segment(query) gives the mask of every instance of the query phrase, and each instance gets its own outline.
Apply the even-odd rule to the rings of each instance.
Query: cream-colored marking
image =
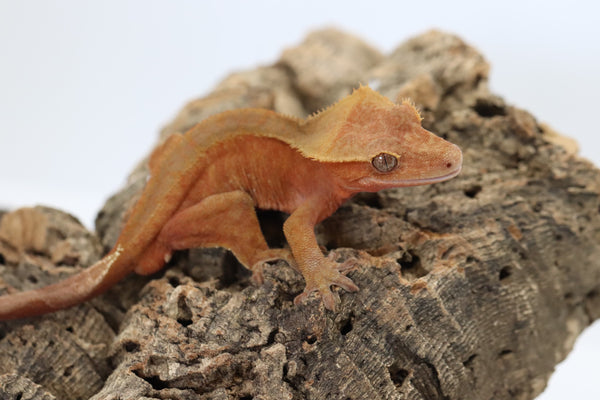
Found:
[[[106,256],[105,260],[106,266],[106,270],[110,269],[112,265],[118,258],[124,250],[124,249],[121,244],[118,244],[114,252]]]

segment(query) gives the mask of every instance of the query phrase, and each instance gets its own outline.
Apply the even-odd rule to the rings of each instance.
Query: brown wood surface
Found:
[[[276,64],[229,76],[212,93],[187,105],[161,135],[185,130],[212,113],[239,107],[264,107],[303,117],[350,92],[358,83],[368,84],[394,100],[410,96],[421,109],[425,127],[459,145],[464,151],[464,169],[459,177],[441,184],[357,196],[317,228],[320,243],[341,260],[355,256],[361,264],[348,274],[361,289],[358,293],[338,292],[342,301],[338,313],[327,312],[316,298],[301,306],[293,306],[292,299],[303,289],[302,277],[282,261],[266,268],[264,286],[253,286],[233,257],[219,249],[180,251],[165,271],[150,277],[131,276],[108,293],[88,303],[44,317],[0,323],[0,399],[8,399],[382,399],[532,399],[543,390],[556,364],[568,354],[577,335],[600,315],[600,172],[576,156],[570,141],[488,91],[488,62],[474,49],[453,35],[432,31],[409,40],[387,56],[354,37],[333,29],[311,33],[303,44],[285,51]],[[130,184],[106,203],[97,220],[98,237],[85,231],[68,214],[39,207],[3,216],[0,231],[0,293],[49,284],[88,265],[116,240],[123,214],[147,178],[143,162],[131,175]],[[274,212],[261,212],[261,221],[272,245],[282,245],[281,223],[284,216]]]

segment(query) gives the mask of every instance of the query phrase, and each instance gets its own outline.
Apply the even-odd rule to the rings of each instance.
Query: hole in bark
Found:
[[[186,327],[192,324],[192,319],[186,318],[178,318],[177,321],[180,324],[184,327]]]
[[[512,273],[512,268],[509,266],[504,266],[500,271],[499,276],[499,280],[504,280],[510,277]]]
[[[481,192],[482,188],[482,186],[480,185],[474,185],[470,187],[465,189],[464,192],[465,196],[469,197],[470,198],[474,198]]]
[[[353,324],[354,316],[353,314],[350,314],[346,320],[342,322],[341,328],[340,329],[340,333],[344,336],[351,332],[353,328]]]
[[[405,273],[411,277],[417,279],[422,277],[428,274],[428,271],[421,264],[419,256],[409,252],[405,252],[401,257],[396,260],[401,267],[402,273]]]
[[[512,350],[508,349],[504,349],[498,353],[499,358],[504,357],[513,353]]]
[[[151,376],[143,378],[145,380],[151,385],[154,390],[160,390],[168,388],[167,382],[162,380],[157,376]]]
[[[317,340],[316,336],[312,335],[305,337],[305,342],[308,344],[314,344]]]
[[[64,378],[65,377],[67,377],[71,376],[73,369],[73,365],[66,367],[63,373]]]
[[[284,380],[286,380],[289,370],[289,363],[285,363],[282,368],[282,374],[284,378]]]
[[[124,350],[129,353],[136,352],[138,351],[140,347],[139,343],[138,343],[131,341],[127,341],[129,342],[125,342],[123,345]]]
[[[485,118],[488,118],[496,116],[502,116],[506,115],[506,111],[504,107],[500,104],[496,104],[488,99],[477,99],[476,103],[473,108],[478,115]]]
[[[23,392],[20,392],[16,394],[15,400],[22,400],[23,396]]]
[[[240,397],[240,400],[253,400],[253,397],[249,395],[247,396]]]
[[[477,258],[470,255],[468,256],[467,256],[465,261],[467,264],[471,264],[479,262],[479,260]]]
[[[183,295],[179,297],[178,302],[177,322],[184,327],[190,326],[193,322],[192,317],[192,313],[186,301],[185,295],[184,297]]]
[[[69,326],[65,329],[67,332],[73,333],[74,331],[73,327]]]
[[[6,262],[5,258],[1,252],[0,254],[0,264],[6,264]]]
[[[279,332],[278,329],[273,329],[275,330],[271,331],[268,337],[267,342],[268,345],[271,345],[275,343],[276,336]]]
[[[180,285],[180,282],[179,278],[174,276],[169,278],[168,281],[171,286],[175,288],[176,287]]]
[[[477,356],[477,354],[472,354],[467,360],[463,361],[463,365],[467,368],[471,368],[474,360]]]
[[[389,368],[388,372],[389,370],[390,377],[394,385],[398,388],[400,388],[406,380],[409,375],[410,375],[410,371],[406,370],[407,369],[401,368],[395,364],[391,365]]]
[[[33,276],[34,275],[29,275],[27,278],[27,279],[30,283],[37,284],[38,282],[38,281],[37,277]]]

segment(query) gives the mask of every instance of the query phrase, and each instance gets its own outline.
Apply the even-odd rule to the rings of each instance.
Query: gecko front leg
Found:
[[[314,231],[314,226],[318,221],[321,208],[318,204],[322,202],[315,199],[304,203],[289,216],[284,225],[284,233],[296,261],[297,267],[304,277],[306,285],[305,290],[293,300],[296,305],[305,300],[311,293],[316,292],[320,294],[326,308],[335,312],[336,301],[330,287],[335,285],[353,293],[359,289],[350,279],[341,272],[348,269],[348,263],[338,263],[329,258],[324,257],[317,243]]]

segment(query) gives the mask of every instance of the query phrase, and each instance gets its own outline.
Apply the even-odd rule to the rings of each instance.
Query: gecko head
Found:
[[[361,88],[348,97],[355,96],[357,92],[363,91],[361,98],[345,110],[345,118],[332,129],[329,140],[321,149],[323,161],[332,161],[331,166],[334,173],[338,176],[341,186],[351,192],[368,191],[376,191],[387,188],[422,185],[445,181],[458,175],[462,166],[462,152],[457,146],[424,129],[421,125],[421,118],[415,107],[407,100],[400,104],[395,104],[383,96],[367,88]]]
[[[370,163],[365,161],[361,163],[353,162],[346,166],[346,170],[354,176],[346,175],[345,186],[353,191],[368,191],[373,192],[388,188],[414,186],[430,184],[448,180],[458,175],[462,167],[462,154],[460,149],[455,145],[444,140],[423,129],[422,135],[431,135],[435,137],[430,143],[431,147],[425,150],[414,148],[412,152],[391,152],[385,149],[371,158]]]

